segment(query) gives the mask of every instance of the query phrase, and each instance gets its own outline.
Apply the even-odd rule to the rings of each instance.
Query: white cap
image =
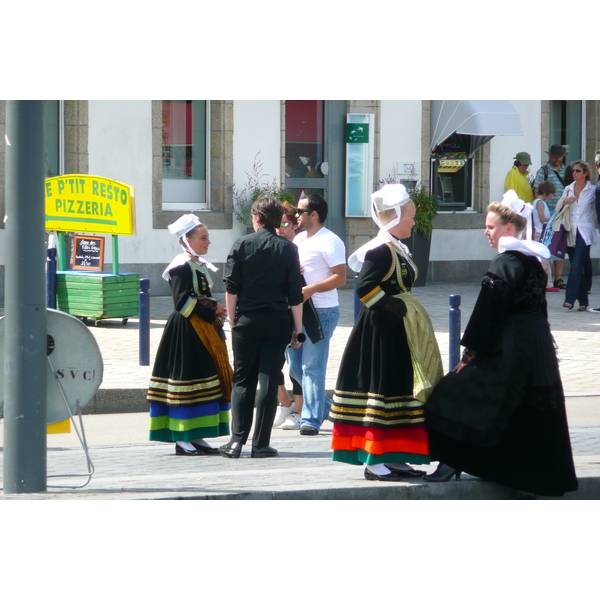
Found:
[[[189,213],[183,215],[173,223],[168,226],[170,233],[175,234],[179,238],[193,229],[198,226],[202,224],[199,219],[195,214]]]
[[[407,191],[404,185],[400,184],[385,184],[382,188],[371,195],[371,206],[372,218],[380,228],[387,230],[396,225],[400,220],[400,210],[402,206],[411,200],[410,196]],[[378,216],[378,212],[384,210],[390,210],[395,209],[397,215],[395,219],[383,226]]]
[[[525,218],[528,218],[532,211],[532,204],[527,203],[518,197],[515,191],[511,189],[506,192],[503,197],[501,204],[512,210],[512,211]]]
[[[378,235],[355,251],[348,259],[349,266],[356,272],[360,272],[365,259],[366,253],[370,250],[382,244],[390,242],[401,248],[406,256],[410,256],[410,253],[404,244],[394,238],[388,231],[401,221],[401,207],[412,199],[405,188],[402,184],[386,184],[382,188],[371,195],[371,211],[373,219],[380,229]],[[379,219],[378,212],[384,210],[395,210],[396,214],[395,218],[384,224]]]
[[[526,239],[531,240],[532,238],[532,229],[530,216],[532,212],[533,208],[532,204],[527,203],[520,199],[514,190],[510,189],[504,195],[501,204],[514,212],[520,216],[526,219],[527,224],[526,229]]]

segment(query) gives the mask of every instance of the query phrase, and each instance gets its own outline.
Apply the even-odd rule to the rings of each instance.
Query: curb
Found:
[[[389,484],[383,483],[379,486],[358,488],[354,487],[343,487],[324,489],[310,489],[263,491],[242,491],[227,493],[205,493],[183,492],[175,490],[171,492],[123,488],[116,490],[119,500],[261,500],[433,500],[507,500],[513,490],[505,486],[473,478],[439,484],[419,483],[403,484]],[[568,493],[561,497],[549,497],[539,496],[537,500],[600,500],[600,476],[588,475],[578,478],[579,487],[577,491]],[[55,493],[27,494],[27,500],[41,500],[64,499],[91,500],[106,499],[114,495],[106,491],[98,490],[90,491],[77,489],[77,493],[66,491]],[[21,494],[8,494],[0,498],[6,500],[15,500],[24,498]]]
[[[83,409],[82,414],[109,414],[130,413],[145,412],[149,411],[149,404],[146,399],[147,388],[109,388],[105,389],[99,389],[93,399]]]

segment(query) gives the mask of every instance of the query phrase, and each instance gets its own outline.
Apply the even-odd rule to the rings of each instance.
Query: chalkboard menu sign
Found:
[[[104,243],[105,239],[102,237],[75,235],[73,241],[73,250],[72,269],[77,270],[102,271],[104,264]]]

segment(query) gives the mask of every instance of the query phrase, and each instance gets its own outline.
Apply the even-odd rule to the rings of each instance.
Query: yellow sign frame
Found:
[[[130,185],[114,180],[98,176],[82,174],[71,174],[45,179],[46,230],[51,231],[74,232],[120,235],[135,235],[135,189]]]

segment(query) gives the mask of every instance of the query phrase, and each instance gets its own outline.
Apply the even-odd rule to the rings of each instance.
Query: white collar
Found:
[[[384,244],[391,243],[401,250],[408,259],[411,255],[408,247],[399,240],[393,237],[388,231],[380,230],[375,238],[374,238],[359,248],[349,257],[347,262],[351,269],[357,273],[359,273],[363,265],[366,253],[370,250]]]
[[[165,270],[162,275],[162,276],[167,282],[169,278],[169,271],[178,266],[180,266],[192,260],[188,254],[184,253],[177,255]],[[198,261],[203,264],[209,269],[214,272],[218,271],[218,268],[216,267],[210,262],[202,257],[197,257]]]
[[[498,244],[498,252],[502,253],[509,250],[514,250],[526,255],[533,256],[543,259],[549,259],[551,255],[549,249],[544,245],[538,242],[531,240],[521,240],[510,236],[500,237]]]

